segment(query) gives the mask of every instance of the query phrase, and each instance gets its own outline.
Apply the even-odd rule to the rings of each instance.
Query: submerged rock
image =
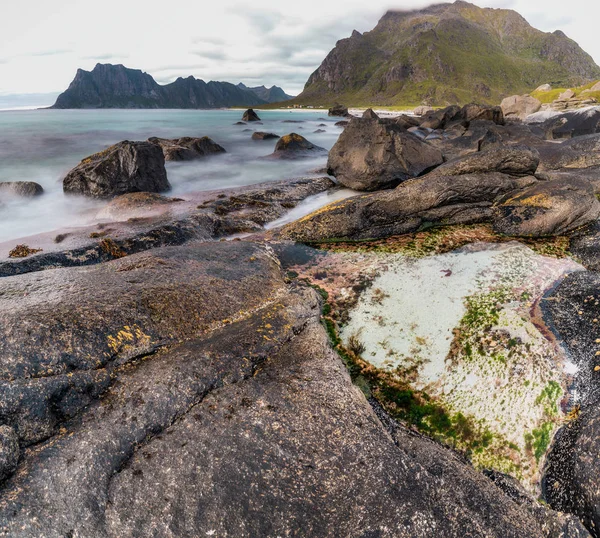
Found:
[[[252,109],[247,109],[244,113],[242,117],[242,122],[256,122],[261,121],[261,120],[257,113]]]
[[[253,133],[251,138],[254,140],[261,140],[278,139],[281,137],[280,136],[276,134],[272,133],[262,132],[258,131]]]
[[[41,195],[44,191],[43,187],[37,183],[28,181],[17,181],[13,182],[0,182],[0,196],[9,195],[7,196],[23,197],[27,198]]]
[[[340,184],[356,190],[370,191],[393,187],[410,178],[415,177],[443,163],[443,157],[440,151],[404,129],[393,121],[355,118],[343,132],[329,153],[328,164],[329,173],[335,176]]]
[[[67,174],[63,181],[63,189],[65,193],[82,195],[99,198],[106,198],[132,192],[159,192],[168,191],[170,187],[165,168],[165,160],[161,146],[147,142],[137,142],[123,141],[85,159]]]
[[[337,104],[330,108],[328,112],[328,116],[347,117],[351,116],[350,115],[347,107],[344,106],[339,104]]]
[[[176,139],[166,139],[154,137],[147,140],[153,144],[158,145],[162,150],[166,161],[184,161],[191,160],[214,154],[227,152],[224,148],[208,137],[195,138],[191,137],[184,137]]]

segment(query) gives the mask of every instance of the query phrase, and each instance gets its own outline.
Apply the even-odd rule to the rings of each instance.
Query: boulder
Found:
[[[296,158],[309,157],[321,154],[326,154],[327,150],[321,147],[315,145],[302,136],[296,133],[292,133],[282,136],[277,142],[274,152],[270,157],[275,158]]]
[[[433,108],[428,106],[423,105],[417,107],[413,110],[413,114],[417,116],[422,116],[429,113],[434,111],[434,109]]]
[[[550,140],[565,139],[569,139],[577,137],[600,133],[600,108],[591,108],[593,109],[576,110],[563,113],[553,117],[544,122],[540,127],[544,130],[546,138]]]
[[[492,172],[498,172],[518,176],[534,175],[537,170],[540,158],[536,151],[524,146],[515,146],[511,147],[493,147],[448,161],[432,171],[429,175],[455,176],[465,174],[480,174]]]
[[[278,139],[281,137],[280,136],[276,134],[272,133],[262,132],[258,131],[253,133],[251,138],[254,140],[261,140]]]
[[[17,181],[13,182],[0,182],[0,196],[9,196],[29,198],[41,195],[44,191],[43,187],[37,183],[28,181]]]
[[[561,101],[562,100],[567,100],[571,99],[575,97],[575,93],[573,90],[569,89],[559,94],[559,95],[557,100]]]
[[[256,112],[252,109],[247,109],[244,113],[242,117],[242,121],[245,122],[254,122],[261,121],[260,118]]]
[[[191,160],[214,154],[227,152],[224,148],[208,137],[195,138],[191,137],[185,137],[174,139],[166,139],[154,137],[148,139],[149,142],[159,146],[162,150],[166,161],[184,161]]]
[[[63,189],[65,193],[82,195],[99,198],[107,198],[131,192],[162,192],[170,189],[170,185],[166,175],[164,154],[160,146],[147,142],[137,142],[123,141],[85,159],[67,174],[63,181]]]
[[[425,113],[421,119],[420,126],[427,129],[443,129],[460,114],[461,108],[456,105],[452,105],[443,109],[435,110]]]
[[[396,124],[408,130],[409,129],[415,127],[419,127],[420,123],[419,119],[413,116],[410,116],[403,114],[393,120]]]
[[[347,120],[343,120],[335,123],[335,126],[340,127],[346,127],[349,123],[349,121]]]
[[[357,190],[370,191],[393,187],[405,180],[419,175],[443,163],[442,152],[407,131],[392,120],[375,120],[354,118],[343,132],[329,153],[328,166],[329,173],[335,176],[340,184]]]
[[[349,117],[350,115],[347,107],[344,106],[339,104],[337,104],[330,108],[328,112],[328,116],[343,117]]]
[[[543,152],[540,164],[540,171],[556,170],[570,168],[576,168],[581,169],[600,165],[600,134],[592,134],[594,135],[583,136],[568,140],[552,147],[550,151]]]
[[[541,85],[537,88],[536,88],[535,92],[544,91],[550,91],[552,90],[552,86],[549,84],[545,84]]]
[[[455,120],[469,122],[479,120],[483,120],[490,121],[498,125],[504,125],[505,122],[502,108],[498,106],[481,105],[479,104],[472,103],[464,106],[463,107]]]
[[[518,119],[523,120],[529,115],[539,111],[543,104],[537,99],[529,95],[515,95],[503,99],[500,106],[506,119]]]
[[[97,214],[97,218],[102,219],[121,219],[128,218],[149,217],[157,212],[160,212],[175,203],[184,201],[179,198],[173,198],[154,193],[142,192],[124,194],[114,198],[103,208]]]
[[[19,439],[17,434],[12,427],[5,425],[0,425],[0,484],[16,470],[20,454]]]
[[[575,181],[582,180],[590,182],[594,189],[595,195],[600,195],[600,165],[598,165],[580,169],[578,168],[567,168],[555,170],[539,171],[535,175],[539,179],[550,181],[562,179]]]
[[[315,134],[319,134],[324,133],[327,131],[323,129],[318,129],[312,132]]]
[[[493,224],[495,231],[506,235],[517,236],[538,237],[567,234],[600,218],[600,204],[594,193],[594,189],[590,183],[584,180],[562,179],[553,181],[541,181],[509,197],[494,207],[493,214]]]
[[[369,108],[362,114],[362,118],[371,119],[379,119],[379,116],[372,110],[374,109]]]
[[[282,237],[302,242],[317,242],[331,240],[356,240],[377,239],[395,235],[415,232],[422,228],[438,225],[467,224],[490,221],[492,205],[506,194],[516,192],[537,182],[533,177],[518,178],[500,173],[486,173],[455,176],[426,176],[409,180],[399,185],[396,189],[349,198],[329,205],[285,227],[282,231]]]

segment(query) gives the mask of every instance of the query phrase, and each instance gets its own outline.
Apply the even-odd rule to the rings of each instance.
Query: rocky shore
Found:
[[[98,226],[54,232],[0,246],[0,537],[236,536],[394,537],[441,536],[568,538],[598,536],[597,393],[600,347],[598,278],[599,256],[600,133],[589,133],[578,115],[533,124],[506,117],[501,107],[469,105],[381,119],[373,110],[356,119],[341,105],[329,112],[348,122],[328,157],[327,174],[179,198],[170,196],[164,161],[197,159],[226,150],[206,137],[125,141],[85,159],[65,177],[64,190],[107,200]],[[339,191],[342,186],[361,191],[280,227],[268,226],[315,196]],[[280,138],[271,158],[300,158],[325,151],[294,132]]]

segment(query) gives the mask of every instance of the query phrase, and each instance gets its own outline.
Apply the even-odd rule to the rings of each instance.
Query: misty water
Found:
[[[33,181],[42,185],[46,193],[34,199],[0,199],[0,242],[59,229],[97,223],[96,213],[106,202],[71,195],[65,196],[62,191],[62,178],[85,157],[122,140],[145,140],[152,136],[171,138],[186,136],[208,136],[225,148],[228,153],[184,163],[167,163],[167,174],[173,190],[168,195],[183,196],[187,193],[250,185],[289,178],[311,176],[311,172],[326,165],[326,156],[295,160],[268,160],[261,158],[273,152],[276,140],[251,141],[252,130],[271,132],[281,135],[296,131],[318,145],[330,150],[342,130],[334,125],[338,119],[328,118],[326,111],[259,111],[263,124],[233,125],[241,119],[241,110],[31,110],[29,111],[0,111],[0,181]],[[322,195],[316,202],[321,205],[329,200]],[[325,133],[313,133],[322,128]]]

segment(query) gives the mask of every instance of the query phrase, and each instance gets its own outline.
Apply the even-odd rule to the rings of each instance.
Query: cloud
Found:
[[[128,58],[130,54],[112,53],[100,53],[102,54],[84,56],[80,56],[80,59],[85,60],[92,60],[103,61],[117,59],[121,59]]]
[[[68,54],[75,52],[71,49],[57,49],[55,50],[50,50],[40,51],[29,54],[29,56],[39,57],[48,56],[52,56]],[[25,56],[27,55],[26,53]]]
[[[231,59],[225,51],[221,50],[201,50],[199,51],[192,51],[192,55],[193,54],[202,58],[205,58],[209,60],[222,61]]]

